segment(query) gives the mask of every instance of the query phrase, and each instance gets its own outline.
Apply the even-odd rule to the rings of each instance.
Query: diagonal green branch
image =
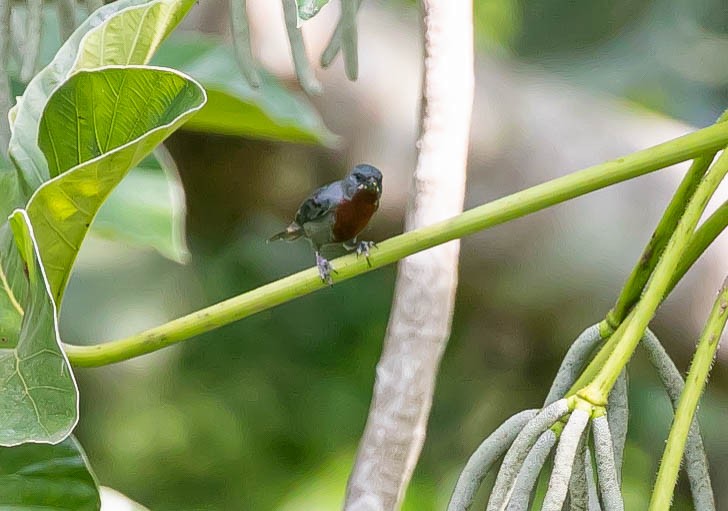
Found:
[[[728,145],[728,124],[718,124],[653,147],[546,182],[475,208],[447,220],[394,237],[381,243],[370,259],[371,265],[352,254],[333,261],[336,281],[345,280],[397,261],[412,254],[432,247],[529,214],[608,186],[652,172],[656,170],[718,150]],[[314,268],[292,275],[127,338],[90,346],[63,345],[72,365],[90,367],[106,365],[146,354],[206,332],[310,293],[325,287]]]
[[[606,399],[621,371],[628,362],[651,320],[670,287],[682,256],[689,245],[698,222],[709,200],[723,179],[728,173],[728,152],[723,151],[698,186],[665,249],[663,256],[659,261],[641,299],[634,308],[624,323],[617,330],[608,343],[615,345],[613,351],[590,383],[576,394],[592,403],[601,405]],[[598,355],[585,372],[597,366]]]
[[[726,278],[711,311],[701,336],[686,380],[686,384],[679,400],[651,499],[649,510],[654,511],[669,509],[690,429],[697,409],[699,400],[707,381],[728,315],[728,278]]]
[[[626,317],[630,309],[637,303],[648,280],[652,274],[671,236],[684,212],[688,202],[695,192],[701,179],[708,169],[715,156],[716,152],[709,152],[695,159],[672,198],[642,255],[630,274],[614,307],[607,315],[606,319],[611,330],[616,329]],[[728,120],[728,110],[717,119],[716,123],[721,123]]]

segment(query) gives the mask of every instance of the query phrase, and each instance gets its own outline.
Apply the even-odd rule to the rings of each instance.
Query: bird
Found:
[[[331,274],[333,270],[328,260],[321,255],[321,248],[328,245],[341,245],[348,251],[356,250],[357,256],[364,255],[369,263],[370,250],[377,245],[371,241],[357,241],[358,236],[378,209],[382,191],[382,173],[374,166],[367,164],[360,164],[355,166],[345,178],[325,185],[312,192],[299,207],[293,222],[283,231],[269,238],[268,242],[280,240],[293,241],[303,237],[310,242],[315,253],[316,265],[322,280],[325,284],[333,285]]]

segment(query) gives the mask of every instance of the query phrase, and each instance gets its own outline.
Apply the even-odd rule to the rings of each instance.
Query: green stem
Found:
[[[712,243],[728,226],[728,200],[718,208],[694,233],[687,248],[683,252],[680,261],[664,296],[667,297],[689,269]],[[567,396],[574,394],[589,383],[596,375],[611,354],[626,325],[631,317],[628,315],[626,320],[620,321],[620,326],[624,324],[621,331],[615,331],[610,322],[605,320],[599,325],[602,339],[609,338],[599,350],[592,361],[569,390]]]
[[[301,30],[297,26],[298,19],[297,8],[297,4],[292,0],[282,0],[284,19],[289,40],[294,67],[300,84],[303,90],[310,95],[320,94],[322,87],[320,83],[317,79],[309,63],[303,37]]]
[[[627,327],[635,314],[632,310],[625,320],[620,324],[618,328],[607,336],[602,333],[602,338],[607,340],[571,387],[565,397],[571,397],[591,382],[602,369],[606,362],[612,354],[617,344],[624,334]]]
[[[690,201],[661,258],[641,299],[634,308],[632,317],[625,321],[625,327],[620,326],[610,340],[616,343],[613,351],[593,380],[583,389],[576,394],[594,404],[606,404],[607,397],[618,376],[631,357],[649,323],[671,284],[683,253],[709,200],[728,171],[728,151],[724,151],[704,177]]]
[[[358,259],[352,254],[333,261],[336,281],[344,280],[392,263],[412,254],[432,247],[526,215],[613,184],[627,180],[719,149],[728,143],[728,125],[715,125],[656,146],[555,179],[470,210],[450,219],[381,242],[370,258],[371,267],[364,259]],[[309,269],[127,338],[91,346],[63,345],[70,360],[76,366],[99,366],[113,363],[149,353],[199,334],[209,331],[325,287],[315,269]]]
[[[613,308],[607,315],[606,320],[611,329],[615,329],[625,318],[632,307],[637,303],[645,286],[657,264],[690,199],[715,156],[716,152],[712,152],[700,156],[694,160],[668,205],[650,240],[644,250],[642,255],[629,276]],[[716,123],[720,123],[728,120],[728,110],[719,117]]]
[[[725,230],[728,225],[728,201],[726,201],[696,230],[683,254],[667,293],[668,295],[675,286],[714,240]]]
[[[630,309],[638,302],[644,287],[657,264],[689,201],[716,154],[713,153],[698,157],[693,162],[667,207],[650,240],[628,278],[613,308],[607,315],[606,319],[611,327],[615,328],[624,321]]]
[[[686,384],[680,398],[663,456],[649,507],[649,511],[661,511],[669,509],[671,502],[689,430],[712,365],[722,332],[728,318],[728,277],[724,283],[714,304],[700,339],[687,377]]]
[[[238,65],[243,75],[250,86],[257,89],[260,85],[260,76],[256,67],[255,60],[252,53],[251,44],[249,22],[247,12],[247,0],[230,0],[230,15],[231,31],[234,49]]]

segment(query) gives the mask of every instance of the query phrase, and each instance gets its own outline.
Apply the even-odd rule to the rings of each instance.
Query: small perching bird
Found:
[[[349,251],[356,250],[358,255],[364,255],[368,260],[370,250],[375,244],[370,241],[357,241],[357,237],[366,226],[378,208],[382,190],[382,174],[376,167],[366,164],[359,164],[344,179],[330,183],[316,190],[301,204],[292,223],[283,231],[271,237],[268,241],[284,240],[291,241],[304,237],[309,240],[315,252],[317,267],[322,280],[330,285],[333,283],[331,276],[332,266],[321,254],[322,246],[339,244]]]

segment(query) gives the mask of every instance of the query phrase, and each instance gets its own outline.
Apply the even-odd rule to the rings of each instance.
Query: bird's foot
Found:
[[[329,286],[333,286],[333,281],[331,276],[331,272],[336,273],[336,272],[331,265],[328,260],[323,257],[316,251],[316,265],[320,276],[323,282],[329,285]]]
[[[357,257],[364,255],[369,266],[372,267],[369,259],[370,255],[371,248],[378,248],[376,243],[372,241],[360,241],[356,247],[356,251]]]

